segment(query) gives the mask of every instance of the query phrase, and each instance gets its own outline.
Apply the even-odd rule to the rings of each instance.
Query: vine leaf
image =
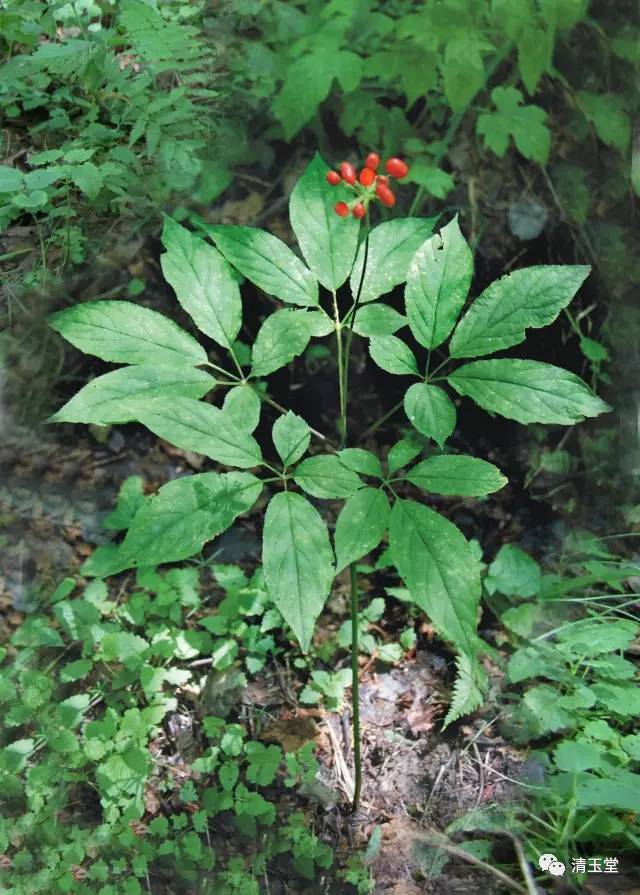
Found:
[[[333,555],[326,526],[317,510],[301,495],[289,491],[274,495],[266,510],[263,540],[263,562],[266,586],[271,599],[291,628],[303,651],[308,652],[317,619],[328,597],[334,574]]]

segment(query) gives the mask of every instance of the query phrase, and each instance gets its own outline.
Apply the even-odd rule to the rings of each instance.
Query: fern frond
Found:
[[[478,708],[483,702],[487,679],[483,668],[478,664],[477,659],[466,654],[462,653],[456,657],[457,675],[453,688],[453,695],[449,709],[444,721],[445,728],[454,721]]]

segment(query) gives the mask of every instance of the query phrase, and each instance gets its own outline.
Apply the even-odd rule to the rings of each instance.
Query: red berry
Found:
[[[403,178],[409,173],[409,169],[405,162],[396,157],[392,157],[385,163],[385,169],[389,175],[399,179]]]
[[[346,217],[349,213],[349,209],[348,205],[344,202],[338,202],[334,207],[335,213],[342,217]]]
[[[388,185],[389,181],[388,177],[387,177],[383,175],[377,175],[376,178],[376,182],[380,184]]]
[[[365,218],[366,210],[364,205],[360,203],[355,206],[352,211],[353,217],[360,219]]]
[[[356,172],[354,167],[351,163],[347,162],[342,162],[340,166],[340,172],[345,182],[352,185],[356,183]]]
[[[362,185],[367,187],[372,185],[374,181],[376,176],[373,170],[368,167],[364,167],[360,172],[359,176],[359,180]]]
[[[376,195],[385,207],[394,207],[396,199],[394,194],[386,184],[378,184],[376,188]]]
[[[340,183],[342,179],[339,173],[332,170],[327,173],[326,178],[327,182],[331,185],[334,186]]]
[[[376,153],[372,152],[367,155],[365,162],[365,167],[375,171],[378,167],[380,163],[380,156]]]

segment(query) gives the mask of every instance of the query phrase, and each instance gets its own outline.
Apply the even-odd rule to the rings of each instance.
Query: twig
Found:
[[[473,750],[479,765],[479,780],[478,791],[473,808],[476,809],[479,805],[484,791],[485,781],[485,766],[482,760],[479,749],[475,740],[472,744]]]

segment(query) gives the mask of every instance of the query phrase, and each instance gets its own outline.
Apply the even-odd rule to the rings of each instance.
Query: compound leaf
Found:
[[[173,322],[157,312],[127,301],[105,300],[80,304],[53,314],[49,319],[50,326],[81,351],[115,363],[183,366],[187,364],[192,366],[204,363],[208,360],[204,348],[192,337]]]
[[[404,477],[413,484],[433,493],[461,496],[479,496],[492,493],[504,487],[508,480],[494,465],[478,458],[464,455],[434,455],[421,462],[410,470]]]
[[[438,217],[428,218],[409,218],[396,219],[382,223],[373,229],[370,234],[365,275],[360,295],[360,303],[369,302],[391,291],[396,286],[405,281],[410,263],[416,251],[432,233]],[[364,244],[360,246],[350,279],[351,293],[356,296],[361,279],[365,251]]]
[[[136,419],[136,401],[133,408],[128,407],[128,399],[146,399],[183,396],[196,399],[202,397],[216,386],[216,381],[206,372],[190,367],[159,367],[140,364],[121,368],[95,378],[85,386],[58,411],[49,418],[49,422],[65,422],[104,425],[129,422]]]
[[[351,195],[344,186],[330,187],[325,180],[328,167],[317,153],[292,191],[289,208],[291,224],[306,262],[317,279],[328,290],[338,289],[346,280],[352,268],[357,248],[359,228],[359,223],[353,216],[345,219],[339,217],[333,209],[337,200],[350,200]]]
[[[476,651],[476,637],[477,611],[480,595],[480,581],[479,566],[465,537],[453,523],[427,507],[411,500],[397,499],[391,512],[390,529],[390,548],[396,566],[407,586],[415,603],[427,613],[440,633],[455,644],[462,653],[474,655]]]
[[[384,492],[380,489],[367,487],[360,490],[346,501],[337,519],[334,537],[337,561],[336,572],[340,571],[348,565],[369,553],[378,546],[387,530],[390,510],[388,500]]]
[[[409,420],[420,433],[432,439],[442,448],[454,430],[457,416],[455,406],[445,392],[437,386],[423,383],[416,383],[407,390],[404,399],[404,409]]]
[[[267,294],[275,296],[282,301],[302,306],[315,306],[319,302],[317,281],[309,270],[287,245],[275,236],[261,229],[241,226],[207,225],[206,230],[224,256],[236,269]]]
[[[554,423],[568,425],[581,421],[586,417],[593,417],[609,410],[609,406],[594,394],[578,376],[556,366],[531,360],[511,359],[496,359],[476,361],[462,366],[448,377],[448,381],[459,394],[470,397],[482,408],[524,424],[535,423]]]
[[[426,348],[435,348],[447,338],[466,299],[471,281],[473,270],[472,253],[460,230],[457,215],[452,221],[424,243],[418,250],[410,263],[405,290],[405,306],[409,325],[417,341]]]
[[[523,342],[526,328],[541,328],[554,321],[562,309],[568,305],[590,272],[590,267],[579,265],[540,265],[517,270],[491,283],[474,302],[458,324],[450,342],[450,353],[452,357],[460,358],[486,355]]]
[[[301,495],[290,492],[275,494],[268,505],[265,518],[263,542],[263,559],[266,587],[273,602],[291,628],[303,651],[308,651],[317,618],[326,602],[334,575],[333,556],[326,526],[317,510]]]
[[[238,283],[229,264],[218,250],[168,217],[165,218],[162,240],[167,252],[161,256],[161,265],[165,278],[173,288],[180,303],[201,330],[226,349],[230,349],[240,330],[242,315],[242,306]]]

